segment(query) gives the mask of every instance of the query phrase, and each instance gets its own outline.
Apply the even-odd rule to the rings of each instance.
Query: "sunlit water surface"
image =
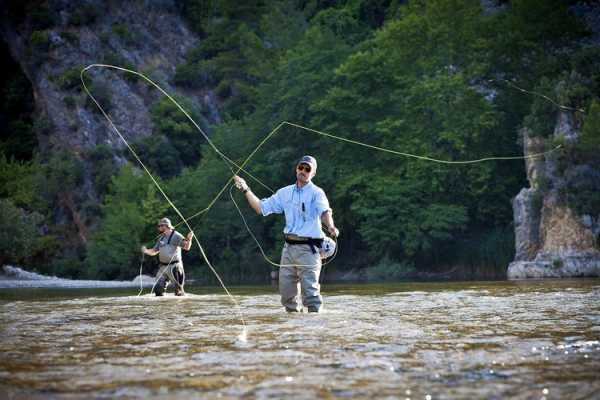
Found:
[[[229,298],[214,289],[190,288],[187,298],[135,296],[137,290],[0,290],[0,397],[29,398],[216,398],[409,398],[413,399],[476,398],[559,399],[600,398],[600,280],[472,283],[409,283],[382,285],[325,286],[324,290],[326,309],[322,314],[286,314],[282,309],[274,287],[233,289],[247,326],[246,340],[241,336],[243,326]]]

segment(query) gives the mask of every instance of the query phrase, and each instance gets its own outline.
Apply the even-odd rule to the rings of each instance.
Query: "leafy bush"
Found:
[[[255,86],[271,75],[276,61],[275,55],[284,51],[280,48],[273,48],[272,44],[267,44],[260,35],[259,28],[261,18],[269,8],[261,3],[250,2],[244,5],[222,2],[215,2],[212,8],[205,4],[198,4],[193,0],[183,6],[191,12],[185,16],[191,20],[192,27],[207,35],[199,45],[188,54],[186,63],[178,67],[175,79],[175,83],[190,87],[219,86],[218,94],[225,102],[224,107],[231,116],[241,116],[253,110],[252,102],[257,94]],[[297,26],[291,26],[298,23],[298,13],[286,14],[280,13],[284,20],[280,23],[290,22],[290,30],[298,31]]]
[[[578,151],[588,158],[595,156],[596,160],[600,160],[600,101],[595,99],[591,103],[588,109],[586,118],[585,118],[580,138],[576,147]]]
[[[89,243],[86,261],[90,276],[98,277],[104,279],[131,279],[136,275],[141,255],[140,248],[141,244],[152,245],[156,236],[155,224],[160,217],[164,216],[168,206],[158,195],[154,186],[147,177],[136,172],[133,168],[126,166],[112,180],[109,193],[105,198],[102,206],[104,217],[101,225]]]
[[[507,265],[514,259],[515,251],[515,244],[514,229],[512,224],[504,227],[500,226],[480,232],[469,232],[457,240],[457,244],[451,246],[449,253],[454,253],[452,258],[456,257],[457,263],[467,270],[475,271],[479,271],[479,275],[486,278],[501,278],[505,277]],[[444,263],[444,260],[438,260],[438,263]]]
[[[112,26],[112,32],[124,41],[124,43],[129,45],[135,42],[135,37],[129,29],[127,25],[125,24],[116,24]]]
[[[58,76],[54,78],[54,80],[61,90],[68,90],[81,89],[81,83],[80,72],[82,68],[78,67],[71,67]],[[86,81],[86,85],[89,83]],[[88,75],[83,75],[86,77]]]
[[[315,16],[311,22],[311,26],[320,30],[326,30],[331,32],[336,36],[345,38],[349,44],[356,44],[362,41],[368,36],[369,32],[368,28],[355,17],[349,9],[343,8],[330,8],[320,12]]]
[[[205,140],[204,138],[194,125],[190,122],[181,110],[167,98],[163,98],[152,107],[151,114],[154,125],[154,135],[162,136],[166,137],[178,153],[178,157],[184,166],[189,166],[197,164],[200,158],[202,148],[201,147]],[[189,99],[178,95],[175,99],[191,117],[205,132],[209,129],[196,104]]]
[[[107,193],[111,182],[113,178],[118,172],[118,167],[116,166],[113,152],[109,146],[101,144],[97,146],[90,152],[89,157],[92,167],[92,173],[94,181],[94,185],[98,194],[102,198]]]
[[[65,150],[54,152],[48,162],[40,166],[40,173],[35,178],[39,180],[34,184],[42,190],[44,197],[53,203],[60,194],[74,192],[83,182],[83,178],[84,166],[80,159],[70,152]]]
[[[33,53],[44,53],[48,51],[50,47],[50,42],[49,35],[47,31],[33,31],[30,36],[29,44],[30,42],[30,48]]]
[[[530,135],[533,137],[539,136],[546,137],[552,136],[557,119],[558,113],[556,106],[543,97],[536,97],[531,107],[531,111],[524,121],[525,126],[530,129]],[[556,84],[544,77],[535,89],[535,93],[540,93],[551,98],[555,97],[555,93],[552,89]]]
[[[367,278],[371,281],[392,281],[410,278],[416,271],[414,265],[409,262],[397,262],[384,257],[379,263],[371,267],[367,268]]]
[[[44,219],[42,215],[36,212],[27,212],[22,209],[15,206],[10,200],[4,199],[0,199],[0,265],[7,263],[15,263],[20,264],[24,263],[32,257],[41,247],[39,228]]]
[[[171,177],[177,175],[181,170],[183,166],[179,153],[170,140],[160,135],[151,135],[153,136],[139,140],[133,143],[133,148],[144,163],[153,173],[165,178]],[[137,162],[128,152],[127,157],[133,162]]]
[[[192,88],[200,87],[208,83],[208,79],[204,79],[203,72],[203,68],[197,63],[193,64],[189,63],[185,63],[177,65],[173,80],[175,84],[178,85],[187,87]]]
[[[30,161],[26,162],[9,159],[3,154],[0,154],[0,198],[9,199],[15,206],[25,208],[29,210],[39,210],[40,202],[39,194],[35,186],[35,177],[39,167],[36,162]]]
[[[85,265],[79,257],[72,255],[67,255],[61,256],[55,258],[51,264],[50,267],[52,274],[61,277],[66,277],[70,279],[81,279],[86,277]]]

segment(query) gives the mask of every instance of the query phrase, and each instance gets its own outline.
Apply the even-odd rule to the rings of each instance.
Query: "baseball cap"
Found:
[[[314,170],[318,169],[317,168],[317,162],[315,158],[309,155],[305,155],[298,161],[297,165],[302,164],[300,163],[308,164]]]
[[[158,225],[165,225],[169,228],[172,229],[173,227],[170,219],[168,218],[163,218],[159,220]]]

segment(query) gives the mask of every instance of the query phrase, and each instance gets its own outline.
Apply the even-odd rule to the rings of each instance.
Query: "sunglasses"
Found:
[[[302,171],[306,171],[304,172],[310,173],[311,171],[311,167],[307,165],[301,164],[297,166],[297,170]]]
[[[164,227],[168,226],[164,224],[160,224],[156,226],[158,227],[156,228]]]

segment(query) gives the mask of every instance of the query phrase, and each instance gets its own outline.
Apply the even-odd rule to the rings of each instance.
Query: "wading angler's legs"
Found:
[[[168,266],[163,266],[158,269],[157,275],[159,278],[155,286],[155,287],[154,291],[156,296],[163,296],[167,289],[169,283],[169,279],[165,270]]]
[[[179,264],[177,264],[177,265],[173,267],[172,272],[174,277],[175,293],[177,295],[183,295],[184,293],[185,271],[184,273],[183,265]]]
[[[303,305],[307,308],[309,312],[318,312],[322,305],[322,297],[320,294],[320,289],[319,278],[321,270],[321,259],[319,253],[314,254],[309,246],[297,246],[300,247],[296,260],[296,262],[303,267],[299,267],[300,281],[302,293],[302,299]]]
[[[297,267],[290,265],[294,264],[292,256],[292,246],[285,244],[283,250],[280,264],[282,265],[279,272],[279,289],[281,297],[281,302],[284,307],[286,307],[286,310],[291,312],[295,311],[299,311],[298,297],[300,290],[298,271]]]

